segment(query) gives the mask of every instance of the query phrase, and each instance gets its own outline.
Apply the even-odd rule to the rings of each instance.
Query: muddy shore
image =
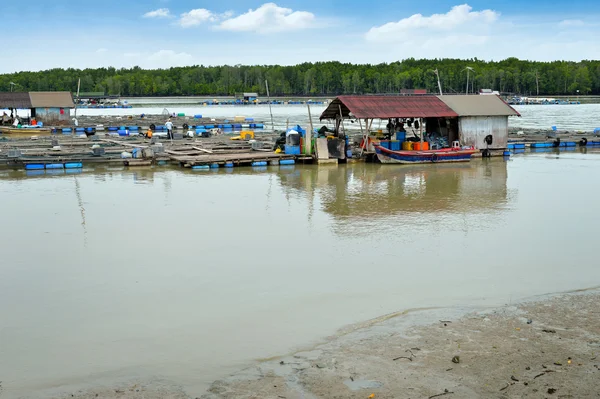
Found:
[[[259,362],[254,366],[213,383],[201,399],[236,398],[478,398],[486,397],[577,398],[600,397],[600,310],[597,305],[600,299],[600,290],[596,288],[588,291],[563,294],[494,309],[424,309],[403,312],[345,328],[322,344],[288,355]],[[112,387],[70,393],[54,398],[171,398],[175,399],[192,398],[180,388],[163,381],[136,381]]]

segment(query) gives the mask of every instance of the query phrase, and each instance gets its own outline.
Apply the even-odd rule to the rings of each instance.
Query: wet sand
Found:
[[[374,393],[374,398],[435,398],[526,397],[539,398],[554,397],[569,398],[600,397],[600,311],[597,305],[600,298],[600,290],[563,294],[499,308],[479,310],[457,309],[424,309],[398,313],[346,328],[323,344],[289,355],[263,361],[252,367],[212,384],[202,399],[231,398],[367,398]],[[190,398],[183,391],[163,382],[132,382],[115,387],[68,394],[56,398]]]

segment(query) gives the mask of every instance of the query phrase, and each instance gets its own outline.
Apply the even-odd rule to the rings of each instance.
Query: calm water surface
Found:
[[[184,387],[192,395],[200,395],[210,382],[263,358],[307,347],[335,333],[340,327],[400,310],[428,306],[476,306],[497,305],[538,294],[583,288],[600,284],[596,247],[599,218],[595,212],[600,191],[600,153],[567,152],[538,154],[459,165],[391,166],[361,164],[335,167],[306,167],[197,172],[165,168],[126,171],[121,168],[86,170],[80,175],[28,176],[22,171],[0,170],[0,198],[2,204],[0,282],[0,376],[5,397],[41,397],[130,378],[160,378]]]

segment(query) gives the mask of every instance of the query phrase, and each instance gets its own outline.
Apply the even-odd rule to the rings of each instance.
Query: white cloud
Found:
[[[250,9],[247,13],[225,20],[218,25],[218,29],[232,31],[252,31],[262,33],[296,30],[308,28],[314,25],[315,15],[306,11],[295,11],[288,8],[280,7],[274,3],[267,3],[254,10]]]
[[[148,12],[143,15],[144,18],[168,18],[171,16],[170,11],[168,8],[161,8],[156,10]]]
[[[377,42],[415,42],[415,44],[423,41],[422,38],[430,38],[439,37],[439,34],[459,36],[475,36],[484,35],[489,29],[499,18],[500,14],[497,12],[489,9],[481,11],[473,11],[472,7],[467,4],[454,6],[450,11],[444,14],[434,14],[430,16],[424,16],[421,14],[415,14],[407,18],[402,19],[397,22],[392,22],[371,28],[366,35],[366,40]]]
[[[194,9],[182,14],[179,21],[179,25],[185,28],[187,28],[200,25],[207,22],[215,22],[218,20],[219,16],[209,10],[202,8],[200,9]]]
[[[577,19],[566,19],[568,20],[564,20],[559,23],[559,27],[564,28],[577,27],[581,27],[586,25],[584,21]]]
[[[158,61],[162,62],[166,61],[170,62],[174,64],[184,64],[188,62],[191,62],[193,58],[191,54],[183,52],[178,53],[172,50],[166,50],[162,49],[148,56],[148,60],[153,61]]]
[[[108,49],[104,48],[100,48],[96,50],[96,53],[104,53],[108,51]]]
[[[191,54],[184,52],[178,52],[171,50],[162,49],[143,58],[139,63],[150,68],[167,68],[177,66],[188,66],[194,64],[194,58]]]

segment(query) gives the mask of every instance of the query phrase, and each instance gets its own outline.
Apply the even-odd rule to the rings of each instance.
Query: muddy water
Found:
[[[196,172],[165,168],[131,171],[118,168],[89,170],[77,175],[27,176],[25,172],[0,170],[0,197],[3,211],[0,228],[0,376],[4,397],[49,397],[78,388],[112,384],[133,378],[154,379],[183,387],[193,397],[202,393],[209,383],[259,359],[309,347],[343,326],[404,309],[434,306],[494,306],[538,294],[583,288],[600,284],[600,270],[597,266],[597,239],[600,154],[571,152],[526,155],[509,160],[475,161],[470,164],[403,167],[360,164],[336,167],[302,167]]]

